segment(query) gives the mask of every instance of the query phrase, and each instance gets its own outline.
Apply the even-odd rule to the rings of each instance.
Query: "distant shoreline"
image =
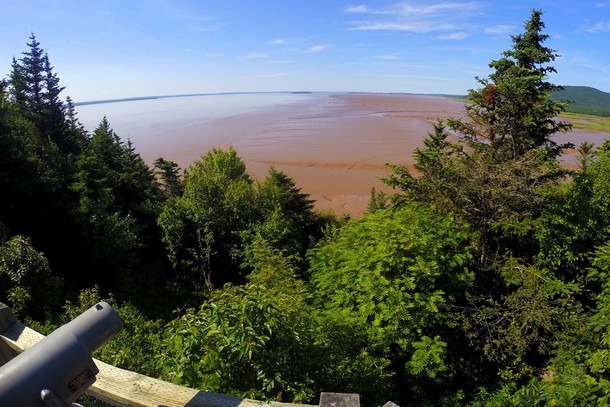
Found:
[[[440,97],[460,100],[464,99],[468,96],[462,95],[436,94],[419,94],[404,92],[389,92],[385,93],[369,92],[343,91],[237,91],[235,92],[197,93],[183,94],[161,95],[142,96],[121,98],[93,100],[75,102],[73,106],[80,106],[101,104],[151,100],[162,99],[188,97],[221,96],[226,95],[244,95],[267,94],[331,94],[362,95],[391,95],[414,96],[421,96]]]
[[[80,106],[101,104],[126,102],[150,100],[187,97],[213,96],[228,95],[238,95],[261,94],[311,94],[317,92],[309,91],[270,91],[268,92],[229,92],[207,93],[178,94],[172,95],[165,95],[143,96],[122,98],[94,100],[75,102],[73,106]]]

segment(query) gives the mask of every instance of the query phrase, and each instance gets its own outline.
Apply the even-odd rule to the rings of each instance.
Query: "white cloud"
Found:
[[[610,31],[610,21],[606,21],[608,22],[599,22],[593,25],[584,28],[585,31],[591,33],[603,32],[607,32]]]
[[[216,31],[226,26],[226,23],[223,23],[219,22],[217,23],[213,23],[208,25],[202,26],[204,25],[200,25],[194,28],[195,33],[196,32],[211,32]]]
[[[443,40],[457,40],[464,39],[468,37],[468,34],[464,32],[453,32],[455,33],[451,33],[444,35],[439,36],[438,39]]]
[[[442,12],[458,10],[462,12],[467,11],[474,11],[478,10],[478,4],[475,2],[442,2],[434,4],[428,4],[424,5],[418,4],[413,4],[413,2],[401,2],[382,9],[373,9],[365,5],[361,5],[349,7],[345,11],[349,13],[360,14],[383,15],[406,16],[410,16],[432,14],[437,14]]]
[[[296,61],[288,59],[271,59],[266,61],[264,61],[268,64],[292,64]]]
[[[253,53],[249,53],[241,57],[241,59],[258,59],[267,58],[268,56],[267,54],[258,52],[251,52]]]
[[[314,45],[309,48],[309,52],[319,52],[329,47],[326,45]]]
[[[407,1],[389,6],[385,8],[374,9],[361,5],[348,8],[345,12],[369,16],[369,21],[360,20],[351,22],[351,30],[370,30],[401,31],[419,33],[462,30],[469,29],[468,19],[473,16],[478,15],[481,9],[478,2],[462,2],[448,1],[419,4],[413,1]]]
[[[423,22],[403,23],[372,23],[359,25],[358,27],[353,28],[353,30],[366,31],[372,31],[376,30],[381,31],[401,31],[419,33],[423,33],[437,31],[444,31],[458,28],[454,25],[450,24],[440,24],[432,22]]]
[[[253,76],[253,77],[260,78],[274,78],[287,76],[292,75],[292,72],[275,72],[273,73],[265,74]]]
[[[610,8],[610,0],[607,0],[602,2],[596,3],[596,7],[602,9]]]
[[[287,43],[287,41],[286,40],[282,38],[279,38],[274,40],[270,43],[273,45],[286,45]]]
[[[411,15],[415,14],[419,15],[426,14],[436,14],[440,12],[447,11],[452,11],[456,10],[460,11],[471,10],[477,10],[477,4],[472,2],[465,3],[447,2],[442,3],[422,5],[413,5],[409,3],[401,3],[399,7],[400,14],[406,14]]]
[[[588,69],[602,73],[606,73],[610,70],[607,65],[599,62],[592,59],[590,55],[579,53],[572,56],[572,63],[582,68]]]
[[[484,28],[484,32],[491,35],[501,35],[503,36],[509,34],[514,30],[515,30],[515,27],[510,25],[493,25],[495,26],[491,26]]]
[[[371,11],[367,6],[363,5],[357,5],[359,6],[354,6],[348,7],[345,11],[349,13],[370,13]]]
[[[402,58],[398,55],[400,54],[393,53],[395,54],[390,54],[380,55],[375,57],[376,59],[389,60],[398,60]]]

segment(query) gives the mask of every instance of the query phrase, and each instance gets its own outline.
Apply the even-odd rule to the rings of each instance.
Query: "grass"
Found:
[[[573,124],[573,128],[581,129],[593,132],[605,132],[610,133],[610,117],[607,117],[592,115],[577,113],[563,112],[560,119]]]

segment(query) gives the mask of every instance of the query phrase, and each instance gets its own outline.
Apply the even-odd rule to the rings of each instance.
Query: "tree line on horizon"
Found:
[[[548,97],[561,88],[548,81],[557,52],[547,47],[541,11],[533,10],[521,34],[512,37],[513,46],[490,64],[491,75],[477,79],[478,87],[469,93],[465,117],[438,121],[414,155],[416,172],[394,163],[384,181],[395,189],[391,195],[373,190],[367,214],[355,220],[317,212],[310,197],[287,175],[271,167],[263,180],[252,179],[235,149],[211,149],[183,173],[174,162],[159,157],[151,169],[129,141],[121,141],[105,116],[91,135],[80,125],[71,100],[61,101],[62,88],[46,54],[33,34],[21,58],[13,60],[10,76],[0,84],[0,298],[31,326],[46,334],[103,298],[113,304],[124,321],[124,330],[95,356],[113,365],[194,388],[264,400],[317,403],[320,392],[360,393],[363,406],[381,405],[390,400],[401,406],[607,405],[610,395],[610,143],[580,145],[578,169],[564,169],[558,159],[572,145],[555,143],[553,134],[570,131],[570,125],[556,119],[568,104]]]

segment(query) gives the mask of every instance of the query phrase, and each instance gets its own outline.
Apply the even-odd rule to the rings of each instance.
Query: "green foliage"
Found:
[[[183,194],[184,186],[179,173],[180,169],[177,163],[158,157],[154,163],[155,170],[156,168],[155,174],[160,181],[163,193],[168,197],[177,197]]]
[[[385,359],[403,365],[414,377],[427,376],[434,378],[446,368],[443,357],[444,341],[435,333],[441,333],[446,314],[441,311],[448,301],[455,301],[472,282],[472,274],[464,267],[471,258],[467,242],[468,235],[451,216],[441,216],[432,209],[416,205],[408,205],[396,210],[380,210],[348,223],[315,247],[310,253],[315,304],[326,313],[340,316],[348,323],[366,332],[365,351],[381,361]],[[417,386],[417,380],[413,379],[412,386]]]
[[[367,207],[367,212],[371,213],[379,210],[387,208],[389,205],[389,195],[382,191],[378,191],[373,187],[371,190],[369,203]]]
[[[379,211],[347,224],[334,236],[327,239],[310,252],[312,271],[312,282],[316,289],[317,302],[325,304],[325,308],[351,312],[371,322],[379,330],[373,337],[391,336],[398,331],[405,333],[429,324],[438,315],[438,307],[444,300],[445,295],[456,295],[471,279],[470,273],[461,268],[470,258],[465,241],[467,234],[459,229],[451,217],[443,218],[430,209],[413,205],[395,211],[389,210]],[[450,280],[440,277],[454,270]],[[407,341],[401,341],[402,346],[408,346]]]
[[[158,221],[163,231],[163,239],[168,248],[173,265],[189,284],[199,284],[211,289],[213,284],[239,280],[239,263],[235,257],[241,241],[240,233],[248,228],[254,221],[254,189],[244,163],[232,147],[226,151],[216,148],[207,153],[190,167],[186,174],[184,194],[180,197],[168,200]]]
[[[610,243],[606,243],[599,246],[592,261],[592,267],[589,273],[589,277],[593,280],[601,284],[601,289],[595,298],[596,302],[596,306],[588,322],[588,327],[594,335],[594,342],[592,347],[592,352],[588,361],[588,365],[592,373],[601,379],[610,380],[610,282],[609,278],[610,274]]]
[[[126,146],[112,129],[105,116],[94,132],[83,154],[79,157],[78,170],[73,188],[80,196],[80,212],[86,213],[98,210],[110,212],[119,212],[126,214],[132,212],[138,214],[140,205],[147,201],[158,199],[159,193],[152,172],[134,150],[129,142]]]
[[[497,245],[509,243],[509,248],[521,250],[532,243],[526,239],[533,227],[530,221],[540,216],[545,206],[545,191],[555,186],[564,174],[555,158],[564,146],[557,146],[550,137],[555,133],[567,131],[571,126],[554,120],[566,104],[547,100],[548,93],[557,87],[546,81],[546,75],[555,69],[546,65],[556,57],[555,52],[541,45],[549,36],[540,33],[544,26],[540,18],[542,12],[534,11],[525,25],[525,33],[513,37],[513,48],[504,53],[504,57],[489,64],[495,71],[486,79],[477,79],[483,87],[471,91],[466,119],[449,119],[446,124],[439,123],[425,141],[425,146],[415,152],[415,168],[423,175],[414,178],[405,167],[393,166],[393,172],[386,182],[407,192],[403,199],[432,201],[442,208],[461,214],[476,232],[482,263],[494,262],[492,255],[500,249]],[[459,136],[458,141],[449,141],[447,130]]]
[[[265,180],[257,186],[257,206],[264,223],[258,231],[262,236],[276,247],[287,251],[293,256],[304,257],[312,239],[317,240],[320,236],[321,224],[313,209],[314,201],[310,199],[309,195],[301,192],[301,189],[297,187],[295,181],[286,174],[271,167]]]
[[[120,138],[111,128],[108,120],[104,118],[94,132],[86,147],[77,162],[77,170],[70,188],[79,198],[79,206],[73,210],[80,224],[82,244],[85,253],[84,260],[91,268],[106,277],[97,281],[85,280],[84,284],[98,284],[111,289],[120,289],[116,279],[120,276],[122,285],[137,266],[141,266],[140,257],[142,252],[151,246],[155,247],[155,242],[150,242],[158,233],[155,223],[158,212],[158,201],[161,195],[151,170],[146,165],[130,144],[125,145]],[[146,252],[153,259],[152,253]]]
[[[251,273],[248,277],[251,282],[254,274],[259,278],[264,278],[266,287],[273,285],[279,286],[285,277],[292,283],[297,276],[307,278],[308,265],[305,256],[306,252],[312,244],[320,239],[324,227],[333,221],[315,213],[313,209],[313,201],[297,187],[293,179],[271,167],[268,176],[261,182],[256,184],[256,199],[257,221],[241,234],[243,241],[242,254],[243,258],[242,267],[251,268]]]
[[[164,342],[164,350],[159,359],[165,377],[177,383],[197,388],[245,397],[263,398],[268,400],[283,399],[299,401],[313,396],[306,383],[293,379],[308,372],[299,372],[290,349],[298,346],[299,336],[285,316],[265,289],[259,286],[249,284],[244,286],[229,287],[213,292],[211,298],[198,309],[189,309],[180,317],[168,325]]]
[[[289,255],[284,251],[273,247],[269,241],[264,239],[259,235],[248,245],[244,263],[247,266],[251,267],[252,271],[248,274],[247,279],[251,284],[262,286],[269,290],[270,294],[275,297],[282,309],[296,311],[304,306],[304,301],[306,294],[306,288],[304,282],[298,278],[298,271],[296,265],[299,259]]]
[[[495,71],[486,79],[478,79],[482,87],[469,93],[472,104],[466,108],[473,123],[467,123],[461,120],[452,120],[453,127],[467,138],[477,141],[481,138],[488,140],[492,146],[496,160],[515,159],[533,149],[541,148],[547,151],[551,158],[556,157],[565,146],[557,146],[551,136],[558,132],[567,132],[570,128],[569,124],[556,121],[555,117],[565,109],[567,103],[549,100],[550,93],[561,88],[547,81],[548,74],[556,72],[554,68],[548,65],[558,56],[555,51],[543,45],[549,36],[541,32],[546,27],[541,19],[542,11],[533,10],[530,19],[526,21],[523,33],[512,37],[513,48],[503,53],[503,58],[491,62],[490,67]]]
[[[349,317],[345,312],[329,312],[324,309],[317,309],[311,310],[305,309],[311,312],[305,320],[312,327],[309,332],[313,332],[314,346],[311,348],[303,347],[308,363],[300,366],[313,372],[312,378],[315,382],[316,395],[322,391],[333,391],[360,394],[361,405],[379,405],[386,402],[390,398],[398,401],[393,395],[397,373],[392,367],[391,355],[379,352],[377,348],[370,343],[368,330],[371,324]]]
[[[57,305],[60,299],[60,280],[53,276],[48,262],[44,255],[33,247],[30,240],[22,236],[14,236],[0,247],[0,301],[5,302],[11,307],[17,317],[32,316],[42,317],[48,311]]]
[[[22,58],[13,61],[11,76],[11,92],[14,100],[26,118],[35,125],[42,139],[49,139],[66,155],[55,158],[61,160],[63,165],[72,158],[71,156],[80,152],[84,141],[84,132],[68,131],[63,101],[59,97],[64,88],[59,85],[59,79],[55,73],[46,53],[40,46],[33,33],[28,44],[29,50],[22,53]]]
[[[564,274],[555,271],[569,261],[576,271],[580,254],[568,246],[579,237],[561,242],[560,235],[574,232],[569,219],[553,216],[553,209],[564,206],[565,190],[561,184],[566,174],[556,159],[568,145],[557,145],[551,136],[570,130],[570,124],[555,120],[568,104],[548,99],[549,94],[559,88],[547,81],[547,75],[556,71],[549,64],[558,56],[543,44],[549,36],[542,33],[544,26],[540,11],[533,10],[523,33],[512,37],[513,47],[489,65],[493,72],[486,78],[477,78],[481,88],[469,92],[466,117],[439,122],[422,147],[415,152],[415,168],[420,175],[414,177],[405,166],[394,165],[387,183],[404,193],[393,197],[394,206],[400,207],[411,202],[431,202],[441,210],[456,214],[471,230],[469,240],[476,249],[476,261],[472,264],[475,275],[474,284],[449,313],[448,325],[457,330],[454,344],[469,347],[461,361],[474,369],[471,374],[479,377],[470,383],[512,383],[533,377],[538,369],[552,358],[557,332],[564,332],[580,309],[576,299],[581,289],[572,272]],[[573,207],[568,213],[579,217],[578,211]],[[563,223],[567,227],[556,229],[552,227]],[[472,391],[465,384],[464,391]],[[465,336],[460,339],[460,330]]]
[[[22,113],[18,104],[8,99],[5,92],[0,92],[0,190],[1,194],[0,209],[2,220],[13,233],[30,236],[36,239],[46,250],[53,246],[51,236],[56,228],[56,222],[60,223],[66,219],[66,209],[64,205],[67,199],[64,195],[65,190],[61,182],[64,176],[60,171],[63,165],[59,158],[60,152],[57,146],[49,139],[41,136],[35,125]]]
[[[407,364],[408,371],[413,375],[417,376],[424,373],[431,378],[435,378],[439,373],[446,369],[446,366],[444,362],[444,354],[446,350],[447,343],[440,340],[440,336],[437,335],[433,338],[423,336],[420,341],[416,341],[412,345],[415,350],[411,359]]]
[[[605,406],[609,405],[610,389],[610,382],[605,380],[600,381],[576,371],[571,371],[572,376],[565,376],[566,380],[554,378],[550,381],[535,379],[518,389],[513,385],[507,385],[491,394],[486,389],[481,389],[475,401],[467,405],[472,407],[537,406]]]
[[[571,181],[566,183],[556,190],[549,209],[540,220],[536,233],[541,249],[537,261],[549,268],[561,270],[562,274],[575,278],[579,278],[590,263],[591,254],[597,246],[601,245],[609,238],[610,218],[610,190],[608,186],[610,182],[610,153],[603,147],[594,150],[589,146],[581,146],[581,170],[575,174]]]
[[[558,344],[556,354],[539,379],[535,378],[521,388],[511,387],[510,391],[497,392],[491,399],[497,401],[497,405],[553,405],[588,406],[593,405],[604,406],[609,404],[610,391],[608,345],[608,329],[610,321],[608,319],[608,274],[610,262],[610,251],[607,243],[597,249],[592,259],[593,266],[589,273],[589,278],[602,284],[602,291],[595,296],[596,304],[591,313],[585,314],[572,312],[570,325],[556,330]],[[485,405],[481,402],[474,405]]]
[[[260,255],[260,250],[270,250],[289,259],[291,269],[305,270],[307,266],[303,258],[312,241],[318,239],[326,220],[313,212],[313,201],[297,187],[293,179],[271,167],[268,177],[262,182],[254,183],[246,172],[246,166],[234,149],[213,149],[196,162],[186,173],[183,196],[167,200],[158,221],[163,231],[170,258],[180,279],[189,284],[195,283],[208,288],[227,282],[240,283],[244,281],[243,274],[250,270],[265,267],[270,263]]]
[[[509,382],[534,375],[540,360],[548,359],[552,355],[553,343],[557,338],[557,333],[565,331],[574,321],[572,315],[579,312],[579,306],[574,300],[574,295],[579,292],[579,286],[575,284],[567,284],[557,279],[553,275],[531,266],[522,265],[515,259],[510,259],[501,269],[505,284],[510,288],[505,294],[485,297],[475,302],[474,306],[463,314],[463,325],[473,345],[479,347],[484,356],[490,361],[495,362],[499,368],[500,377]]]
[[[591,87],[579,86],[563,86],[562,89],[552,92],[550,96],[550,100],[569,100],[574,102],[566,108],[567,112],[581,113],[587,115],[606,116],[610,116],[610,110],[608,107],[610,104],[610,94]]]
[[[102,296],[98,287],[84,289],[80,291],[75,301],[66,301],[63,307],[63,312],[53,319],[42,325],[31,323],[32,327],[43,333],[48,334],[63,324],[68,323],[100,301],[105,301],[112,305],[123,321],[123,328],[113,339],[95,352],[94,357],[112,365],[153,377],[157,377],[161,374],[154,356],[160,352],[163,333],[164,321],[147,318],[137,307],[128,302],[122,303],[116,300],[113,295]]]

